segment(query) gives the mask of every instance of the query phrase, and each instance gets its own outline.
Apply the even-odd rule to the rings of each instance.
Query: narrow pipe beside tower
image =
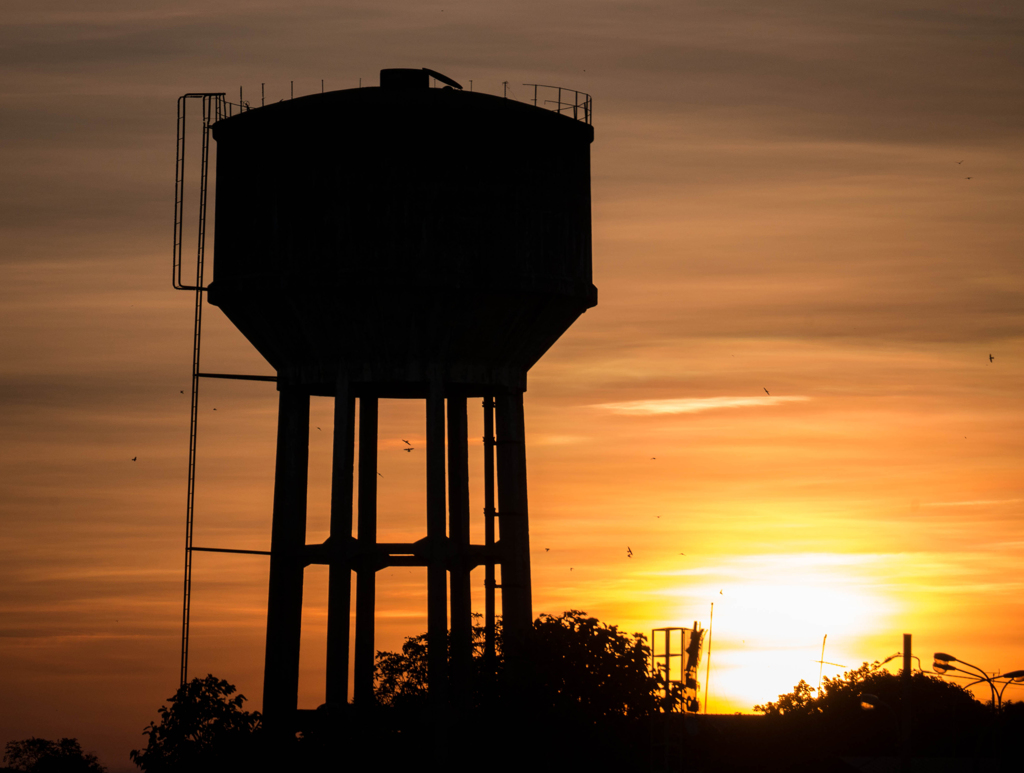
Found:
[[[593,138],[589,96],[560,89],[553,110],[462,89],[445,77],[427,70],[383,70],[380,87],[320,93],[238,113],[213,123],[217,163],[214,277],[207,294],[276,370],[280,394],[263,710],[268,725],[291,729],[296,722],[303,571],[310,564],[328,564],[327,709],[348,703],[350,588],[355,573],[354,702],[373,700],[375,573],[388,566],[425,566],[428,586],[428,678],[432,696],[441,706],[467,690],[472,650],[470,571],[485,567],[487,652],[493,656],[496,578],[499,570],[505,656],[512,663],[532,621],[523,398],[528,370],[598,297],[592,279],[589,151]],[[426,537],[414,543],[377,543],[377,417],[380,398],[423,399],[426,411]],[[305,544],[310,395],[334,396],[335,412],[330,538],[321,545]],[[466,411],[471,398],[483,398],[485,436],[484,545],[471,544]],[[355,470],[359,470],[356,513],[352,507]],[[450,599],[451,655],[445,649]],[[430,89],[431,75],[449,86]],[[357,411],[359,460],[355,459]]]

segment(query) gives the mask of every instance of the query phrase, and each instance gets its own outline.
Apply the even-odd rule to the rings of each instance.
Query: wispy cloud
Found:
[[[972,506],[993,505],[1017,503],[1024,502],[1024,499],[1016,498],[1018,499],[986,500],[973,500],[965,501],[943,502],[922,503],[920,507],[949,507]]]
[[[623,415],[649,415],[694,413],[718,409],[777,405],[783,403],[810,400],[805,396],[766,396],[760,397],[723,396],[706,398],[680,398],[656,400],[645,400],[598,404],[590,406]]]

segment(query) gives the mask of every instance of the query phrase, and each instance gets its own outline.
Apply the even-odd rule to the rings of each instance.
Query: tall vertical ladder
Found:
[[[178,290],[194,291],[195,299],[190,427],[187,498],[181,656],[181,685],[186,684],[188,664],[193,526],[194,519],[195,477],[202,314],[204,285],[204,267],[211,125],[227,115],[225,93],[188,93],[179,98],[177,109],[176,172],[172,286]],[[201,153],[198,237],[195,285],[189,286],[182,283],[182,267],[185,171],[186,109],[190,99],[201,100],[203,129]]]

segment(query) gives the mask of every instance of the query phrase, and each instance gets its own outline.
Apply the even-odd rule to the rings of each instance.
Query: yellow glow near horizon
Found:
[[[901,607],[878,588],[877,569],[884,561],[876,555],[819,554],[755,555],[725,559],[713,567],[672,573],[692,578],[683,591],[687,597],[700,596],[713,599],[715,615],[712,634],[710,695],[712,710],[750,711],[755,703],[762,703],[789,689],[802,678],[816,685],[823,636],[829,635],[832,647],[826,649],[826,661],[856,668],[863,658],[856,654],[864,637],[888,628]],[[692,616],[692,602],[680,603],[676,617]],[[832,675],[844,669],[826,665],[824,673]]]

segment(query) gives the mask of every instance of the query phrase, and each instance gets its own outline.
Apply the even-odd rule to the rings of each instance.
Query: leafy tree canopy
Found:
[[[650,650],[642,634],[627,635],[613,625],[604,624],[578,610],[570,610],[559,616],[541,615],[534,623],[532,634],[527,643],[526,676],[530,688],[547,707],[561,714],[580,714],[592,723],[616,717],[633,718],[654,713],[659,707],[659,681],[649,672]]]
[[[106,768],[99,763],[95,755],[84,753],[77,739],[73,738],[64,738],[54,741],[34,737],[20,741],[13,741],[6,744],[4,758],[4,762],[11,770],[26,771],[33,773],[105,773]]]
[[[251,749],[252,736],[261,726],[260,712],[247,712],[242,709],[245,697],[226,681],[209,675],[204,679],[196,678],[184,685],[169,700],[170,706],[160,707],[160,724],[152,723],[142,733],[148,736],[147,749],[131,751],[130,756],[139,768],[148,773],[163,773],[167,771],[222,769],[225,763],[236,765]]]
[[[473,660],[477,702],[482,701],[481,688],[488,686],[506,702],[522,699],[535,711],[542,710],[595,722],[613,717],[637,717],[652,713],[659,707],[659,682],[649,672],[650,650],[642,634],[626,634],[577,610],[571,610],[559,616],[542,615],[535,622],[526,643],[527,655],[513,678],[506,674],[501,644],[501,628],[497,625],[495,675],[490,677],[484,659],[484,628],[478,624],[473,627]],[[407,638],[400,652],[378,652],[375,668],[375,694],[379,705],[395,708],[422,706],[428,693],[427,662],[427,634]]]
[[[881,669],[882,663],[875,661],[833,678],[825,677],[820,694],[802,679],[791,693],[780,695],[778,701],[754,706],[754,710],[770,716],[805,715],[855,710],[860,712],[860,695],[872,694],[882,699],[883,705],[895,710],[903,698],[902,676]],[[921,672],[912,675],[912,691],[918,712],[925,707],[941,706],[943,711],[960,711],[975,712],[982,707],[967,690],[960,686]]]

